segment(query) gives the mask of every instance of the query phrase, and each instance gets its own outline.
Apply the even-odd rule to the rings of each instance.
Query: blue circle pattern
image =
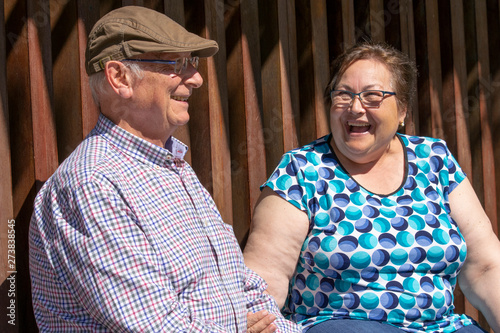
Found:
[[[329,145],[330,134],[301,148],[295,149],[285,154],[273,174],[263,186],[268,186],[288,201],[307,213],[312,224],[311,231],[304,242],[295,274],[290,282],[290,292],[283,312],[306,328],[330,318],[353,318],[386,321],[407,331],[450,332],[472,323],[466,316],[454,314],[453,295],[458,273],[466,257],[465,243],[455,223],[449,215],[448,194],[466,177],[443,140],[397,134],[407,153],[407,177],[402,187],[394,193],[384,196],[369,192],[352,179],[339,164]]]

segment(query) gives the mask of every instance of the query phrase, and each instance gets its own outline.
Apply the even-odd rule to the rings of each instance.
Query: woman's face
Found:
[[[386,95],[378,108],[366,108],[356,96],[350,105],[339,106],[332,103],[330,111],[330,122],[334,143],[339,153],[355,163],[368,163],[379,159],[388,149],[390,144],[394,137],[399,125],[404,119],[406,115],[406,110],[398,110],[398,104],[395,96]],[[358,60],[348,67],[335,88],[337,90],[346,90],[351,92],[358,93],[368,90],[380,90],[394,92],[392,84],[392,75],[384,64],[376,60]]]

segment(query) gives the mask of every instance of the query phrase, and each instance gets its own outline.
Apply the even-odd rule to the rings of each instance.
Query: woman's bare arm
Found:
[[[244,250],[244,256],[246,265],[260,275],[267,282],[269,286],[267,291],[275,298],[281,308],[284,304],[288,291],[288,283],[294,272],[302,245],[308,232],[309,222],[307,214],[286,201],[266,186],[262,192],[254,211],[250,235]]]

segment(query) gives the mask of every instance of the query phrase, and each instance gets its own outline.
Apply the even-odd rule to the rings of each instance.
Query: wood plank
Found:
[[[208,85],[211,140],[211,149],[213,153],[212,164],[213,197],[224,221],[229,224],[233,224],[232,205],[230,148],[229,143],[227,87],[227,81],[223,78],[227,78],[224,20],[219,18],[224,18],[223,7],[219,6],[217,0],[207,0],[205,3],[206,37],[217,41],[219,45],[219,52],[214,56],[207,59],[209,84]]]
[[[372,41],[383,42],[386,40],[385,35],[385,28],[388,23],[385,19],[384,8],[384,4],[383,0],[370,0],[369,7],[369,18],[371,34]]]
[[[468,117],[467,92],[467,75],[465,45],[465,30],[462,0],[457,1],[451,0],[454,4],[450,4],[451,29],[452,37],[453,67],[454,100],[455,118],[457,148],[457,159],[460,165],[469,177],[471,177],[472,171],[472,165],[470,147],[470,140],[466,118]],[[457,314],[466,312],[465,304],[466,300],[458,285],[454,293]]]
[[[298,140],[296,119],[299,119],[299,109],[298,111],[299,101],[298,96],[299,92],[298,85],[297,60],[296,55],[297,53],[295,19],[295,0],[277,0],[278,14],[279,44],[280,67],[281,99],[281,108],[283,123],[283,133],[284,151],[290,150],[298,146]]]
[[[18,332],[17,326],[13,326],[9,324],[10,314],[11,300],[19,302],[19,299],[10,294],[12,288],[11,281],[15,281],[9,272],[15,270],[15,249],[16,242],[15,229],[8,227],[15,227],[15,220],[13,214],[11,162],[9,130],[10,123],[9,118],[6,69],[6,36],[4,16],[4,6],[0,6],[0,110],[0,170],[2,170],[0,177],[0,286],[0,290],[2,297],[0,297],[0,306],[2,310],[0,313],[5,320],[0,321],[0,330],[3,332]]]
[[[246,126],[246,144],[249,199],[248,205],[249,213],[247,218],[251,221],[253,210],[260,194],[260,185],[267,179],[266,168],[266,161],[262,113],[262,107],[260,103],[262,99],[262,85],[260,67],[261,62],[260,57],[259,32],[255,27],[255,23],[258,22],[258,8],[250,1],[244,0],[240,2],[241,18],[241,53],[242,61]],[[247,231],[238,229],[234,231],[239,235]],[[234,209],[235,221],[238,210]],[[233,198],[237,194],[233,192]]]
[[[500,35],[496,33],[500,30],[500,1],[492,1],[488,3],[488,24],[489,34],[490,66],[490,70],[493,87],[497,92],[500,87],[500,58],[496,56],[498,53],[498,48],[494,45],[500,45]],[[500,196],[500,175],[500,131],[496,130],[493,133],[494,153],[495,161],[496,189],[497,201]],[[500,110],[500,94],[498,93],[493,93],[490,110]],[[500,112],[492,112],[492,124],[493,128],[500,128]],[[497,228],[500,228],[500,205],[497,204]]]
[[[344,50],[352,46],[356,43],[355,29],[354,8],[354,4],[353,0],[342,0],[342,16],[343,18],[342,27],[344,43]]]
[[[325,89],[330,80],[329,60],[328,35],[326,0],[310,0],[311,10],[312,42],[312,48],[314,79],[314,102],[315,126],[315,137],[320,137],[330,133],[328,104],[325,101]],[[305,144],[309,142],[303,142],[301,144]]]
[[[440,41],[439,31],[438,10],[437,2],[430,0],[426,0],[426,15],[427,37],[428,48],[429,78],[429,92],[430,96],[431,118],[432,119],[431,126],[431,136],[437,138],[444,138],[442,114],[442,81]]]
[[[232,74],[227,76],[228,96],[228,107],[231,111],[229,115],[229,125],[231,164],[231,178],[233,218],[233,229],[240,244],[245,243],[249,228],[250,222],[251,208],[249,205],[249,163],[251,163],[247,158],[248,143],[247,142],[247,126],[248,116],[245,109],[245,85],[244,72],[250,72],[249,75],[252,76],[252,70],[250,62],[242,67],[243,57],[242,41],[244,37],[242,33],[242,24],[243,16],[240,9],[240,1],[235,1],[230,3],[226,3],[225,12],[225,21],[227,60],[227,71]],[[255,90],[255,86],[249,89]]]
[[[0,6],[0,65],[2,70],[0,70],[0,170],[2,170],[0,177],[0,270],[0,284],[3,284],[7,276],[8,266],[8,222],[13,220],[12,185],[11,164],[9,129],[9,115],[7,89],[6,64],[6,54],[5,50],[6,40],[4,16],[4,6]],[[6,307],[8,304],[0,303]]]
[[[399,3],[401,36],[401,50],[407,54],[412,60],[416,61],[415,39],[416,37],[414,23],[413,6],[411,0],[400,0]],[[405,119],[405,133],[412,135],[416,134],[419,127],[418,92],[418,88],[417,86],[416,96],[411,107],[411,114]]]
[[[494,162],[493,145],[491,123],[491,111],[489,111],[489,107],[492,90],[492,85],[490,81],[489,54],[486,4],[485,0],[476,0],[476,22],[477,38],[478,60],[479,98],[479,104],[481,127],[481,139],[483,167],[482,177],[484,186],[484,207],[486,212],[492,223],[495,233],[498,234],[497,218],[496,214],[497,210],[496,203],[496,183],[494,169]]]
[[[55,92],[53,106],[56,122],[56,128],[58,139],[58,154],[59,162],[62,162],[74,149],[82,140],[84,136],[82,123],[82,106],[80,70],[80,52],[78,36],[77,2],[74,0],[51,8],[52,46],[53,76],[53,83]],[[86,110],[83,110],[84,115]]]
[[[52,174],[58,166],[57,151],[57,143],[55,121],[51,105],[53,97],[52,66],[51,62],[52,56],[51,47],[50,10],[48,0],[28,1],[28,35],[30,82],[30,88],[32,104],[34,107],[32,110],[35,166],[35,178],[40,183],[45,182]]]
[[[437,2],[438,6],[438,19],[440,28],[439,32],[440,36],[440,60],[442,75],[442,111],[441,115],[443,123],[442,134],[443,132],[443,138],[446,142],[448,147],[455,157],[457,156],[457,144],[455,108],[453,56],[452,33],[450,9],[450,3],[446,1]]]
[[[468,131],[466,118],[468,117],[467,92],[467,74],[465,36],[465,30],[463,8],[463,4],[462,0],[452,0],[453,4],[450,3],[451,17],[452,46],[453,52],[453,65],[454,71],[453,75],[454,89],[455,120],[457,144],[457,158],[460,165],[465,172],[470,176],[472,173],[472,167],[469,132]]]
[[[306,144],[317,138],[317,118],[315,100],[316,88],[314,55],[313,50],[313,24],[312,6],[316,3],[314,0],[295,0],[296,10],[296,25],[302,28],[298,29],[296,36],[297,40],[298,76],[301,84],[299,93],[300,117],[300,123],[298,127],[300,131],[299,142],[300,145]],[[326,30],[324,38],[328,38]],[[325,64],[328,65],[328,59]],[[322,2],[322,0],[320,0],[316,2]]]
[[[80,56],[78,61],[80,77],[80,82],[81,114],[82,119],[81,123],[82,129],[81,134],[83,139],[92,129],[96,124],[99,112],[98,108],[94,102],[92,97],[87,74],[85,68],[85,52],[88,36],[93,26],[98,20],[100,18],[99,9],[99,0],[89,0],[85,1],[81,0],[77,0],[77,37],[78,51]]]
[[[278,21],[278,7],[277,0],[259,0],[259,31],[261,51],[261,76],[263,84],[262,91],[263,122],[264,124],[264,138],[266,150],[266,174],[270,175],[278,163],[284,151],[283,132],[282,97],[281,70],[281,57]]]

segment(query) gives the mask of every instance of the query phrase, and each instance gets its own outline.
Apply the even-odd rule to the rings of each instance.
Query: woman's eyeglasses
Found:
[[[338,107],[346,107],[351,106],[354,100],[355,96],[357,96],[364,107],[369,108],[378,108],[386,96],[392,96],[397,94],[395,92],[391,92],[379,90],[367,90],[359,93],[355,93],[350,91],[344,90],[331,90],[330,95],[332,102],[332,104]]]

